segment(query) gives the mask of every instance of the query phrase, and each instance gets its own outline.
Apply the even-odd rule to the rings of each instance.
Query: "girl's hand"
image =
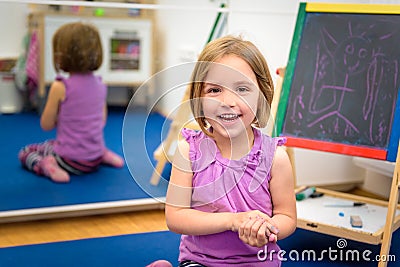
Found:
[[[247,244],[251,246],[261,247],[269,242],[277,242],[277,235],[279,231],[272,220],[269,216],[259,211],[250,211],[248,212],[236,213],[232,229],[233,231],[237,231],[241,240]]]

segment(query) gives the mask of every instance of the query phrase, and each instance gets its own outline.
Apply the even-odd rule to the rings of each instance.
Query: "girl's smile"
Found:
[[[222,115],[218,115],[218,119],[219,117],[222,121],[227,122],[233,122],[239,119],[242,116],[239,114],[220,114]]]

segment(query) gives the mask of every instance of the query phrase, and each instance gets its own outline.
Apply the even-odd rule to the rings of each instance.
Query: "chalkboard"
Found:
[[[400,74],[400,15],[350,12],[332,12],[329,5],[322,6],[330,11],[312,11],[303,2],[300,6],[288,64],[285,75],[277,116],[277,130],[279,135],[288,137],[288,145],[359,156],[395,161],[399,142],[400,118],[400,103],[399,96]]]

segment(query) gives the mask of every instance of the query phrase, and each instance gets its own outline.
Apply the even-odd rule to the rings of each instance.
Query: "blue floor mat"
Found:
[[[70,241],[13,247],[0,249],[1,266],[9,267],[22,266],[89,266],[93,267],[126,266],[132,266],[139,267],[144,266],[156,260],[163,259],[170,261],[173,265],[177,266],[180,235],[167,231],[158,232],[126,235]],[[287,259],[282,262],[282,267],[309,266],[342,267],[353,266],[374,267],[378,264],[374,259],[379,254],[380,246],[367,244],[349,240],[342,241],[340,249],[337,242],[339,238],[299,229],[291,236],[278,242],[281,248],[286,253],[281,255],[282,259]],[[398,266],[400,246],[400,231],[394,232],[390,255],[396,256],[388,264],[389,267]],[[361,254],[365,251],[372,251],[364,255],[372,260],[366,261]],[[354,251],[358,251],[359,258],[357,259]],[[323,249],[327,251],[322,254]],[[343,247],[343,242],[347,243]],[[312,257],[315,252],[315,258]]]
[[[0,265],[4,267],[23,267],[27,266],[32,267],[54,266],[61,267],[81,266],[96,267],[108,267],[115,266],[122,267],[126,266],[135,267],[145,266],[156,260],[165,259],[172,263],[176,263],[178,258],[178,251],[180,236],[171,232],[164,231],[159,232],[125,235],[109,237],[87,239],[72,241],[61,242],[6,248],[0,249]]]
[[[127,166],[121,169],[103,166],[97,172],[81,176],[71,176],[71,182],[67,184],[56,184],[46,178],[38,176],[22,168],[17,157],[19,149],[28,144],[41,142],[55,137],[55,131],[45,132],[41,129],[39,123],[40,119],[37,113],[20,113],[8,115],[0,115],[0,123],[1,127],[0,136],[0,168],[2,172],[0,183],[0,212],[24,209],[38,208],[114,201],[138,199],[153,197],[163,197],[166,193],[167,182],[163,182],[158,186],[150,186],[143,188],[133,179]],[[148,116],[146,110],[139,110],[132,115],[140,120],[147,119],[146,130],[147,134],[146,141],[147,150],[137,154],[137,158],[132,166],[135,170],[136,178],[146,181],[147,185],[153,171],[151,167],[154,162],[152,154],[159,144],[162,128],[169,124],[164,117],[157,113],[152,113]],[[105,131],[105,140],[108,147],[120,155],[123,156],[122,135],[122,128],[125,113],[123,109],[110,110]],[[167,178],[169,169],[162,174]],[[147,163],[144,158],[150,159],[152,164]],[[128,127],[135,127],[135,124]],[[133,137],[132,142],[136,141]]]

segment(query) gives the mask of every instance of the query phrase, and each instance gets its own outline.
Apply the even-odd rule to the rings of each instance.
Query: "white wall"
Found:
[[[164,9],[156,11],[157,30],[155,39],[159,57],[157,66],[157,70],[163,70],[185,62],[195,61],[199,53],[206,43],[217,13],[215,10],[219,5],[219,1],[199,0],[158,0],[159,5],[177,6],[186,7],[186,10],[176,10]],[[163,75],[162,79],[156,80],[161,82],[157,86],[157,91],[153,98],[154,100],[161,99],[158,108],[162,113],[167,115],[174,110],[180,103],[183,96],[184,90],[170,90],[173,88],[164,88],[166,84],[174,85],[173,81],[178,77],[174,75]],[[195,9],[201,6],[201,9]]]
[[[1,40],[0,43],[0,58],[14,57],[15,59],[19,55],[22,49],[22,43],[23,37],[26,33],[27,26],[26,23],[27,19],[28,9],[26,4],[10,3],[4,3],[0,2],[0,24],[1,22],[0,31]]]
[[[231,11],[228,15],[228,22],[227,33],[241,34],[256,43],[267,59],[272,75],[276,79],[275,70],[287,62],[297,14],[298,5],[300,1],[288,0],[273,1],[257,0],[229,0],[228,4]],[[179,64],[191,59],[195,60],[197,55],[205,44],[217,13],[213,10],[204,10],[205,8],[216,9],[222,1],[215,0],[158,0],[157,3],[163,5],[175,5],[189,8],[185,10],[174,10],[166,9],[157,11],[156,20],[157,33],[155,37],[159,57],[155,59],[157,68],[159,70]],[[364,177],[364,171],[350,164],[351,157],[301,150],[295,150],[296,172],[299,184],[332,184],[359,181]],[[26,22],[27,8],[25,4],[5,3],[0,3],[0,18],[2,25],[0,29],[1,38],[0,47],[0,57],[18,56],[21,47],[22,38],[26,32]],[[163,98],[160,104],[162,112],[167,114],[179,104],[184,90],[180,90]],[[400,4],[400,0],[356,0],[352,3],[367,3]],[[160,96],[170,88],[163,88],[162,83],[158,88],[156,97]],[[343,0],[331,0],[328,2],[350,2]],[[335,166],[328,171],[323,166]],[[325,0],[308,2],[327,2]]]
[[[264,54],[268,62],[272,73],[279,67],[285,65],[289,54],[291,40],[296,19],[298,5],[297,1],[290,0],[276,1],[248,0],[246,1],[236,0],[231,0],[228,4],[230,11],[228,14],[228,20],[226,33],[240,35],[254,42]],[[187,54],[197,55],[205,45],[217,13],[216,11],[203,11],[189,10],[184,12],[180,11],[173,12],[161,10],[157,12],[158,25],[159,29],[158,33],[162,35],[166,54],[163,53],[161,66],[165,68],[171,66],[187,61],[189,58],[182,58],[182,54],[189,51],[192,52]],[[204,7],[219,7],[221,1],[199,0],[195,1],[177,0],[159,0],[159,4],[169,4]],[[175,94],[167,95],[162,103],[162,108],[165,113],[178,105],[183,93],[183,91],[180,96]],[[192,60],[197,59],[194,56]]]

